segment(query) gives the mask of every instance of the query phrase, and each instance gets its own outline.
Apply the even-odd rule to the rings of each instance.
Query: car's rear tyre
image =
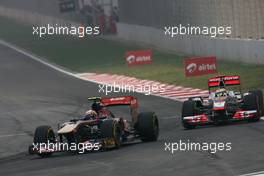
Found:
[[[34,141],[33,139],[34,144],[38,144],[38,145],[42,144],[55,143],[55,135],[53,129],[49,126],[40,126],[36,128],[34,135]],[[39,153],[39,156],[44,157],[48,157],[52,155],[52,153]]]
[[[259,121],[261,116],[260,117],[259,105],[258,100],[258,96],[256,94],[252,93],[249,94],[244,96],[244,102],[243,107],[244,105],[244,110],[250,111],[251,110],[257,110],[257,117],[253,118],[254,119],[249,119],[249,122],[252,122]]]
[[[122,128],[120,124],[117,121],[113,120],[104,120],[101,125],[100,127],[101,131],[101,134],[102,138],[107,139],[113,139],[115,144],[115,148],[119,148],[121,146],[122,142]],[[107,148],[106,146],[103,148]]]
[[[191,116],[195,116],[196,115],[195,108],[196,104],[195,101],[190,100],[184,101],[182,108],[182,123],[182,124],[185,129],[193,129],[197,126],[196,125],[192,125],[187,122],[183,119],[185,117]]]
[[[252,90],[254,91],[250,91],[250,93],[255,94],[258,98],[259,112],[260,116],[264,116],[264,105],[263,96],[263,92],[260,90]]]
[[[158,119],[155,113],[153,112],[143,112],[145,113],[140,113],[138,117],[138,132],[140,136],[140,139],[144,142],[157,141],[159,134],[159,124]]]

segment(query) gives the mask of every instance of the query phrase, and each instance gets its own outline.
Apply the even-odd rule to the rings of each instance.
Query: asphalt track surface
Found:
[[[56,129],[58,123],[65,121],[78,116],[84,112],[90,106],[87,102],[87,97],[92,96],[103,96],[98,94],[98,87],[96,84],[80,80],[52,69],[17,52],[4,46],[0,45],[0,173],[2,176],[9,175],[24,176],[35,175],[40,176],[57,175],[55,176],[66,175],[123,175],[130,176],[147,175],[151,176],[170,175],[237,175],[264,170],[264,134],[263,121],[256,123],[241,123],[237,125],[232,125],[213,127],[208,127],[191,130],[183,130],[179,120],[181,107],[181,103],[157,97],[136,94],[132,94],[138,98],[142,110],[148,111],[152,110],[156,111],[160,121],[160,137],[158,142],[142,143],[138,143],[122,147],[118,150],[113,150],[105,152],[96,152],[79,155],[66,154],[56,154],[49,158],[42,159],[37,156],[29,156],[27,153],[27,146],[32,143],[32,137],[35,127],[47,124]],[[172,154],[164,150],[164,142],[179,142],[179,140],[189,140],[193,142],[232,142],[232,152],[221,151],[211,155],[209,152],[197,151],[178,151]]]

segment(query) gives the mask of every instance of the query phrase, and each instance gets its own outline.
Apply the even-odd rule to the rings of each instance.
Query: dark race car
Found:
[[[264,115],[263,100],[263,94],[261,90],[256,90],[247,92],[243,94],[241,93],[240,80],[240,76],[219,76],[208,79],[209,98],[197,97],[193,97],[189,99],[183,103],[182,112],[182,123],[185,129],[191,129],[197,126],[202,125],[215,124],[215,125],[224,123],[230,121],[236,121],[247,120],[251,122],[253,121],[257,121]],[[238,90],[231,90],[231,87],[236,88],[238,87]]]
[[[126,96],[122,97],[106,98],[95,97],[89,99],[95,101],[92,105],[92,110],[87,111],[84,117],[78,119],[74,119],[69,122],[66,122],[61,125],[56,134],[50,126],[38,126],[35,131],[33,144],[29,148],[29,154],[37,154],[43,157],[49,156],[55,152],[69,151],[80,152],[88,144],[88,150],[103,150],[111,148],[118,148],[123,144],[129,143],[139,139],[142,141],[155,141],[158,139],[159,131],[159,124],[158,119],[154,112],[148,112],[138,113],[138,103],[137,99],[131,96]],[[115,107],[117,106],[128,106],[129,111],[127,117],[117,117],[108,109],[111,107]]]

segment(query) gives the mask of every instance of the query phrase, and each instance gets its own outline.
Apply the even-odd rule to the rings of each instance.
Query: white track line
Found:
[[[239,175],[242,176],[264,176],[264,171],[259,171],[261,172],[255,172],[247,174]]]
[[[17,51],[17,52],[29,57],[30,58],[47,66],[56,70],[63,73],[74,77],[79,78],[78,76],[72,73],[62,69],[49,63],[45,61],[39,57],[37,57],[37,56],[30,53],[16,46],[5,41],[0,39],[0,44],[12,49],[16,51]]]
[[[161,118],[159,119],[163,120],[176,119],[174,120],[178,119],[178,116],[174,115],[176,116],[170,116]]]
[[[27,51],[18,47],[19,46],[16,46],[1,39],[0,40],[0,44],[14,50],[19,53],[24,55],[30,58],[31,59],[32,59],[49,67],[55,70],[65,74],[76,78],[82,80],[87,81],[89,80],[84,79],[80,76],[77,74],[75,74],[71,72],[65,70],[54,65],[43,60],[42,58],[30,53],[30,52]],[[93,83],[100,84],[96,81],[94,81],[90,80],[88,81]]]
[[[18,136],[22,136],[29,135],[25,133],[21,133],[19,134],[10,134],[0,135],[0,138],[13,137]]]

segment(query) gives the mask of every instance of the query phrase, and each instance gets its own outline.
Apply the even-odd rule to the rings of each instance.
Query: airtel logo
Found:
[[[214,64],[205,64],[197,65],[196,63],[193,63],[189,64],[186,68],[189,73],[193,73],[194,72],[198,69],[198,71],[205,71],[209,70],[208,71],[212,70],[216,70],[216,65]]]
[[[216,70],[216,65],[214,64],[201,64],[203,65],[199,65],[199,71],[213,70]]]
[[[136,57],[133,55],[129,55],[126,59],[126,61],[130,64],[135,62],[136,61]]]
[[[217,73],[217,68],[216,57],[198,57],[196,58],[188,58],[184,60],[185,72],[186,76],[193,76],[204,75],[208,74]]]
[[[137,56],[137,57],[134,55],[129,55],[126,59],[126,61],[130,64],[136,62],[144,62],[151,61],[151,56]]]
[[[193,63],[189,64],[186,68],[189,73],[193,73],[197,68],[197,64]]]

